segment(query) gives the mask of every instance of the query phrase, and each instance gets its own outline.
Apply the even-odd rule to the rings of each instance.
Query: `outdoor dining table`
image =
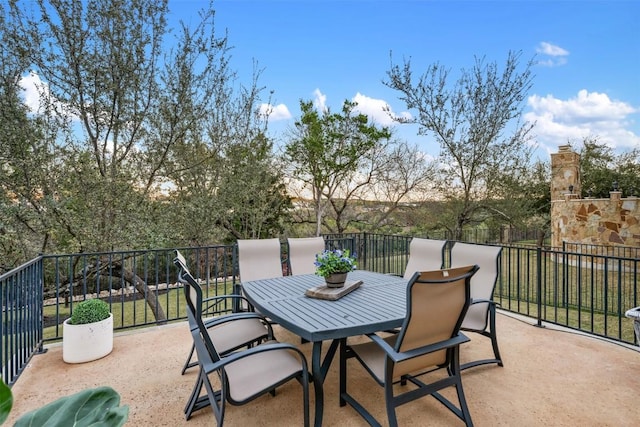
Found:
[[[349,272],[348,281],[362,281],[361,285],[356,289],[336,300],[320,299],[304,296],[308,289],[323,285],[324,279],[316,275],[296,275],[244,282],[242,286],[245,295],[259,312],[303,339],[312,343],[312,353],[311,370],[315,394],[315,426],[320,427],[322,423],[324,402],[323,384],[332,361],[341,341],[349,337],[401,327],[406,313],[406,293],[407,281],[400,277],[361,270]],[[322,356],[323,341],[331,341],[323,361]]]

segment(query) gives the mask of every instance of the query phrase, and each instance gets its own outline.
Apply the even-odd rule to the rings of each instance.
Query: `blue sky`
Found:
[[[390,64],[390,52],[396,63],[411,57],[413,73],[419,75],[432,63],[438,62],[451,70],[451,76],[457,78],[459,69],[472,67],[476,56],[504,66],[509,51],[522,51],[522,63],[536,56],[533,85],[524,109],[526,120],[536,120],[535,136],[539,146],[536,154],[544,160],[561,145],[570,141],[577,147],[584,136],[596,136],[618,151],[640,146],[640,26],[637,21],[640,11],[640,1],[620,0],[596,1],[532,1],[318,0],[214,0],[216,31],[227,30],[232,51],[232,66],[248,84],[255,59],[263,72],[259,83],[271,91],[275,108],[270,128],[279,135],[300,116],[299,99],[313,100],[338,112],[345,99],[358,101],[361,109],[379,123],[388,125],[381,106],[387,104],[396,115],[407,112],[397,93],[382,84]],[[171,20],[194,21],[197,17],[196,11],[208,3],[200,0],[170,0]],[[427,136],[418,136],[414,126],[397,129],[398,136],[420,146],[427,154],[435,156],[439,147]]]
[[[535,57],[533,85],[524,108],[524,119],[535,123],[536,157],[546,161],[549,155],[568,142],[578,149],[584,137],[595,137],[620,152],[640,147],[640,26],[637,21],[640,14],[640,0],[571,1],[487,0],[214,0],[216,33],[221,36],[227,31],[232,51],[231,67],[238,72],[239,82],[249,86],[255,63],[262,72],[258,84],[265,87],[263,94],[266,103],[271,92],[271,104],[270,129],[278,145],[282,144],[300,113],[299,100],[313,100],[318,107],[339,111],[345,99],[356,101],[360,110],[380,125],[394,126],[396,136],[418,146],[429,157],[436,157],[440,148],[429,135],[419,136],[415,125],[399,125],[392,123],[383,107],[398,115],[413,115],[398,98],[400,94],[382,84],[391,63],[401,64],[404,58],[411,59],[413,75],[420,76],[430,64],[438,63],[450,70],[451,83],[458,79],[460,69],[470,69],[478,56],[503,68],[510,51],[521,51],[521,65]],[[169,25],[178,29],[179,20],[192,25],[197,24],[199,10],[208,6],[209,0],[169,0]],[[37,76],[24,76],[25,87],[29,88],[38,82]],[[27,103],[37,104],[36,90],[27,90]]]

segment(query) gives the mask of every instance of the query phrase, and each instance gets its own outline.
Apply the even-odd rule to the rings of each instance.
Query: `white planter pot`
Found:
[[[99,359],[111,353],[113,346],[113,313],[108,318],[102,321],[88,324],[74,325],[68,324],[69,319],[65,320],[63,324],[63,360],[67,363],[83,363]]]

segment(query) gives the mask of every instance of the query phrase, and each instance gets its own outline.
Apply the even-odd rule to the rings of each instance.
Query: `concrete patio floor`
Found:
[[[534,321],[501,312],[497,320],[500,347],[506,366],[486,365],[463,372],[463,385],[473,421],[476,426],[636,426],[640,417],[640,353],[637,347],[626,346],[549,326],[542,328],[532,326]],[[195,367],[183,376],[180,371],[191,344],[187,323],[183,323],[115,335],[113,352],[102,360],[70,366],[62,361],[62,347],[58,344],[49,346],[47,352],[34,358],[13,387],[14,403],[7,425],[12,425],[16,418],[61,396],[97,386],[109,385],[121,394],[121,404],[130,406],[128,426],[209,426],[215,423],[210,408],[198,411],[190,421],[184,421],[183,408],[197,375]],[[227,406],[225,426],[302,426],[301,388],[295,381],[279,388],[275,397],[267,395],[241,407]],[[463,423],[431,397],[427,397],[398,408],[400,426],[455,426]],[[335,358],[325,384],[324,426],[362,426],[367,425],[351,407],[338,407],[338,362]],[[355,360],[350,360],[349,389],[386,426],[382,388],[376,385]],[[462,346],[460,362],[490,356],[489,339],[470,333],[471,342]],[[309,356],[312,344],[300,344],[299,338],[276,326],[278,339],[299,345]]]

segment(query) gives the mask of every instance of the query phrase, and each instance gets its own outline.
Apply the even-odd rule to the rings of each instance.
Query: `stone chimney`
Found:
[[[580,156],[572,150],[570,145],[564,145],[559,147],[558,153],[551,154],[551,200],[581,199],[580,167]]]

